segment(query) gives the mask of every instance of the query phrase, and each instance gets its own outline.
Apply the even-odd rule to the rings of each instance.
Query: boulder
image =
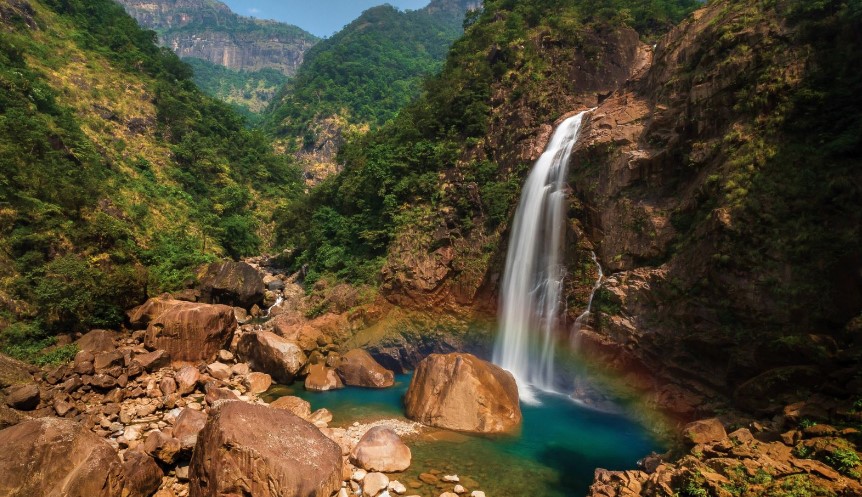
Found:
[[[37,408],[40,402],[40,391],[36,384],[30,383],[9,388],[6,398],[6,404],[12,408],[24,411],[31,411]]]
[[[79,423],[57,418],[42,418],[23,422],[0,432],[0,476],[0,495],[19,497],[42,496],[85,497],[120,497],[124,486],[123,466],[116,451],[108,442],[94,434]]]
[[[243,383],[249,392],[255,394],[260,394],[267,391],[272,386],[272,377],[266,373],[252,372],[246,375]]]
[[[110,351],[116,349],[115,341],[116,337],[116,333],[108,330],[92,330],[84,335],[79,339],[75,343],[80,351],[85,351],[93,353]]]
[[[270,403],[270,407],[288,411],[301,418],[308,419],[311,415],[311,407],[309,402],[294,396],[285,396],[277,399]]]
[[[389,479],[385,474],[378,472],[368,473],[362,481],[362,494],[371,497],[377,496],[382,491],[387,489],[389,484]]]
[[[522,420],[516,383],[511,374],[492,364],[465,353],[433,354],[420,362],[405,396],[406,417],[428,425],[459,431],[478,433],[499,433],[508,432],[518,427]]]
[[[163,349],[176,361],[210,361],[215,357],[218,351],[229,344],[237,325],[231,306],[213,305],[174,301],[178,303],[161,314],[148,325],[144,344],[150,349]]]
[[[227,380],[231,377],[232,373],[230,367],[224,363],[218,362],[207,365],[206,369],[208,374],[214,378],[221,380]]]
[[[142,330],[147,328],[152,321],[168,310],[183,302],[172,298],[168,295],[160,297],[151,298],[141,305],[128,312],[129,323],[131,328],[137,330]]]
[[[411,465],[411,451],[395,432],[389,428],[382,426],[378,426],[370,429],[364,434],[351,453],[351,460],[355,465],[368,471],[374,471],[390,473],[404,471]]]
[[[239,354],[254,370],[269,374],[275,381],[286,384],[291,382],[307,362],[307,357],[297,344],[278,336],[273,333],[264,331],[258,331],[243,335],[240,339],[237,348]]]
[[[180,441],[181,450],[187,451],[191,451],[195,446],[199,432],[204,428],[208,417],[205,413],[188,408],[185,408],[177,418],[173,427],[173,436]]]
[[[157,430],[150,433],[146,438],[144,446],[146,453],[158,460],[168,465],[172,464],[177,460],[181,448],[181,444],[179,440]]]
[[[686,425],[683,431],[684,438],[689,443],[693,445],[717,442],[727,438],[727,434],[723,425],[717,418],[711,418],[693,422]]]
[[[331,496],[341,487],[342,465],[341,450],[337,444],[325,436],[311,424],[286,411],[242,402],[227,402],[215,409],[199,436],[190,465],[190,497],[217,497],[233,495],[246,495],[260,497],[303,496]]]
[[[299,322],[291,315],[282,314],[272,319],[272,328],[275,333],[287,339],[295,342],[307,353],[312,351],[318,349],[322,334],[320,330],[304,322]]]
[[[124,460],[125,485],[123,491],[123,497],[150,497],[158,490],[161,484],[164,473],[154,459],[145,453],[133,450],[130,450],[125,453]]]
[[[316,391],[328,391],[343,388],[344,386],[336,371],[327,367],[323,364],[314,364],[309,367],[309,372],[304,383],[305,390]]]
[[[170,365],[171,359],[170,355],[165,350],[157,350],[150,352],[136,355],[132,361],[134,363],[140,364],[141,369],[149,372],[153,372]]]
[[[194,391],[201,376],[198,369],[192,366],[184,366],[175,373],[174,378],[177,384],[178,391],[181,395],[185,395]]]
[[[264,298],[264,285],[262,275],[254,268],[245,262],[223,261],[213,263],[206,267],[199,276],[200,284],[201,301],[216,304],[224,304],[249,309],[255,304],[262,305]]]
[[[394,373],[390,370],[384,368],[367,352],[361,349],[353,349],[345,354],[336,369],[337,372],[342,379],[345,385],[373,388],[385,388],[394,385]]]

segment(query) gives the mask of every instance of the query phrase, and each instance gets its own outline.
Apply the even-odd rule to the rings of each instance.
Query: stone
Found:
[[[171,437],[160,431],[157,430],[150,433],[146,438],[144,446],[146,453],[150,455],[154,458],[168,465],[173,464],[177,459],[182,446],[178,439]]]
[[[246,374],[243,383],[249,392],[255,394],[260,394],[267,391],[272,386],[272,377],[265,373],[254,372]]]
[[[218,356],[217,356],[219,361],[227,364],[231,363],[234,359],[234,355],[232,352],[223,349],[218,352]]]
[[[210,361],[215,357],[218,351],[230,343],[237,324],[231,307],[178,301],[172,301],[176,303],[149,323],[145,337],[145,346],[150,349],[163,349],[176,361]]]
[[[12,408],[24,411],[31,411],[37,408],[40,402],[40,392],[38,386],[33,383],[9,387],[5,401],[8,406]]]
[[[262,304],[264,299],[264,285],[262,276],[257,270],[245,262],[219,261],[209,265],[199,275],[200,301],[216,304],[224,304],[248,309],[257,304]]]
[[[113,366],[124,366],[125,356],[120,350],[111,350],[106,352],[102,352],[95,354],[93,363],[94,367],[97,371],[112,367]]]
[[[517,386],[512,375],[497,366],[465,353],[432,354],[420,362],[405,396],[406,417],[424,424],[459,431],[477,433],[503,433],[512,431],[520,425],[522,418],[519,403]]]
[[[401,495],[405,494],[407,490],[406,486],[399,481],[395,480],[396,481],[390,481],[389,486],[388,485],[389,490],[397,494]]]
[[[386,388],[394,385],[394,373],[390,370],[384,368],[378,363],[373,358],[369,353],[361,349],[353,349],[346,353],[342,358],[336,370],[343,381],[345,385],[372,388]]]
[[[461,485],[459,484],[454,486],[453,492],[460,495],[466,493],[466,489]]]
[[[243,335],[240,339],[237,348],[239,355],[256,371],[267,373],[276,381],[280,383],[289,384],[301,370],[307,361],[307,357],[297,344],[278,336],[273,333],[264,331],[258,331]]]
[[[392,429],[382,426],[378,426],[370,429],[365,433],[351,452],[350,459],[353,464],[368,471],[376,471],[390,473],[404,471],[411,465],[411,450]]]
[[[163,395],[168,396],[176,392],[178,387],[176,382],[174,378],[168,377],[164,377],[159,384],[159,389]]]
[[[115,497],[121,497],[124,480],[123,465],[116,450],[106,441],[75,422],[58,418],[42,418],[25,421],[0,432],[0,476],[0,495],[11,496]]]
[[[456,483],[460,482],[460,478],[456,475],[446,475],[441,479],[445,482],[452,483]]]
[[[382,491],[388,488],[389,483],[389,479],[385,474],[378,472],[372,472],[367,474],[362,483],[363,495],[370,497],[377,496]]]
[[[258,497],[303,496],[331,496],[341,487],[342,460],[340,447],[311,424],[286,411],[242,402],[227,402],[215,408],[200,435],[190,463],[189,492],[190,497],[211,497],[233,495],[246,495]]]
[[[309,372],[304,383],[304,389],[311,391],[326,391],[344,388],[344,385],[335,370],[327,367],[323,364],[312,364],[309,368]]]
[[[233,392],[225,388],[219,388],[215,382],[209,382],[204,386],[205,394],[205,401],[211,406],[220,400],[239,400],[237,395]]]
[[[180,466],[175,469],[175,474],[180,481],[188,481],[189,477],[189,467],[187,466]]]
[[[219,380],[227,380],[231,377],[232,373],[230,367],[225,364],[218,362],[207,365],[207,373],[213,377]]]
[[[285,396],[277,399],[270,403],[270,407],[278,409],[286,410],[301,418],[308,419],[311,415],[311,410],[310,403],[298,397],[292,396]]]
[[[350,479],[357,482],[361,482],[367,475],[368,474],[366,470],[359,468],[357,468],[352,471]]]
[[[471,492],[470,497],[486,497],[485,494],[485,492],[476,490],[476,491]]]
[[[716,417],[708,419],[700,420],[687,424],[683,430],[684,439],[691,445],[705,444],[718,442],[727,438],[727,434],[723,425]]]
[[[191,451],[195,446],[199,432],[204,428],[207,420],[207,415],[193,409],[186,408],[180,413],[175,422],[173,428],[173,436],[180,441],[181,449],[185,451]]]
[[[231,370],[234,375],[243,377],[249,374],[251,370],[248,364],[244,363],[238,363],[231,366]]]
[[[110,351],[116,349],[115,341],[116,333],[108,330],[92,330],[84,335],[79,339],[75,343],[80,351],[85,351],[93,353]]]
[[[200,380],[200,373],[197,368],[190,366],[184,366],[175,373],[174,378],[177,384],[178,392],[181,395],[186,395],[192,392],[196,389],[198,381]]]
[[[113,377],[107,374],[101,374],[101,373],[92,376],[90,380],[90,385],[91,385],[102,390],[108,390],[113,388],[117,386],[117,380]]]
[[[128,450],[124,456],[124,461],[125,485],[123,491],[123,497],[150,497],[158,490],[161,484],[164,474],[160,467],[152,457],[142,452],[134,450]]]
[[[321,408],[313,412],[307,419],[312,424],[319,428],[326,428],[333,418],[332,414],[329,410],[325,408]]]
[[[139,364],[142,369],[149,372],[155,372],[162,368],[170,366],[171,356],[164,350],[157,350],[143,354],[137,354],[131,362]]]

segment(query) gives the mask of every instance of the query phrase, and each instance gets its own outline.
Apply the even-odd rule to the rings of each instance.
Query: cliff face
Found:
[[[317,38],[297,27],[272,21],[257,20],[236,15],[223,3],[212,0],[118,0],[142,26],[158,31],[161,44],[170,48],[182,58],[192,57],[202,59],[238,71],[256,71],[267,68],[275,69],[289,76],[293,75],[301,64],[305,52],[317,42]]]
[[[859,78],[841,77],[859,56],[848,52],[860,40],[846,28],[851,20],[830,7],[810,9],[796,2],[778,2],[772,8],[756,9],[744,1],[716,2],[697,12],[658,43],[652,66],[598,106],[573,159],[570,180],[580,207],[576,218],[610,276],[597,296],[597,311],[583,337],[589,351],[604,353],[624,369],[646,368],[660,377],[659,402],[689,416],[715,398],[732,399],[737,407],[749,412],[776,413],[787,403],[819,392],[851,397],[861,392],[859,382],[846,384],[860,355],[855,339],[862,303],[862,255],[860,251],[860,179],[858,139],[840,138],[860,122],[857,111],[836,110],[858,100]],[[827,55],[832,45],[841,47],[841,55]],[[828,109],[835,108],[841,124],[831,118]]]

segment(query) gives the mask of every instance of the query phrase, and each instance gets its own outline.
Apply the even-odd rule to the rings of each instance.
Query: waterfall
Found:
[[[263,316],[268,318],[269,317],[272,310],[274,308],[280,305],[284,300],[284,298],[280,295],[278,295],[274,304],[267,308]]]
[[[590,315],[592,305],[596,292],[600,289],[604,277],[603,270],[597,259],[595,252],[591,252],[591,257],[593,262],[596,266],[598,271],[598,276],[590,294],[587,306],[584,312],[576,318],[572,328],[571,336],[570,340],[573,347],[577,347],[579,340],[580,332],[583,324]]]
[[[568,164],[572,150],[577,141],[584,117],[588,110],[566,120],[557,127],[545,151],[535,164],[523,188],[511,233],[501,291],[500,322],[501,328],[494,347],[493,362],[514,374],[518,383],[521,399],[527,402],[536,402],[531,386],[542,390],[553,390],[555,345],[557,332],[561,327],[563,291],[565,271],[563,259],[566,225],[566,180]]]

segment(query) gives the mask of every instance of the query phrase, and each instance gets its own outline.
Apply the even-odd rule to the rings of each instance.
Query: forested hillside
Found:
[[[332,151],[340,146],[344,127],[379,127],[419,94],[423,80],[440,69],[451,44],[461,33],[465,12],[476,5],[476,1],[466,0],[450,1],[436,0],[424,9],[404,12],[387,5],[370,9],[330,38],[319,43],[307,53],[305,62],[293,80],[288,83],[276,98],[266,116],[264,125],[269,133],[282,139],[287,151],[300,151],[307,170],[333,163]],[[329,172],[337,168],[331,165],[322,167]]]
[[[253,123],[259,121],[261,111],[267,106],[289,77],[295,74],[303,61],[305,52],[318,41],[317,37],[295,26],[279,22],[242,17],[236,14],[225,4],[216,0],[160,0],[154,1],[118,0],[144,28],[155,30],[158,34],[161,45],[171,49],[195,68],[195,81],[206,93],[230,104]]]
[[[0,5],[0,196],[0,315],[3,349],[26,355],[20,347],[56,332],[115,326],[123,320],[123,310],[151,295],[181,286],[193,268],[216,255],[240,256],[258,253],[271,242],[268,225],[273,208],[297,194],[298,174],[283,157],[275,157],[263,135],[246,130],[240,118],[224,104],[202,94],[192,81],[192,71],[169,50],[158,48],[152,32],[145,31],[112,0],[13,0]]]

